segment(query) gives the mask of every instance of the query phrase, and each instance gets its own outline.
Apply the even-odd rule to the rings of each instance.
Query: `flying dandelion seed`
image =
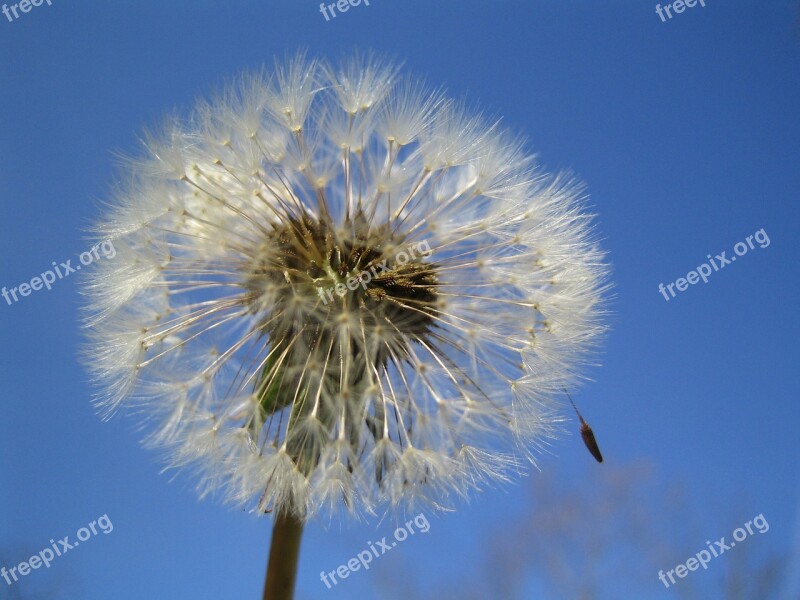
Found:
[[[580,433],[586,447],[597,462],[602,463],[603,461],[603,457],[591,426],[586,422],[571,397],[567,394],[568,397],[579,419],[580,425]]]
[[[398,68],[373,57],[351,58],[339,68],[300,55],[273,70],[245,76],[213,102],[201,102],[187,120],[174,119],[146,140],[147,157],[130,161],[124,182],[95,233],[115,243],[117,259],[95,265],[85,285],[89,334],[87,362],[100,391],[97,401],[107,415],[124,405],[153,422],[147,442],[166,451],[169,466],[195,468],[201,495],[219,491],[226,499],[261,512],[288,512],[303,520],[344,510],[357,514],[424,501],[438,507],[449,506],[490,482],[505,479],[523,455],[528,458],[560,430],[559,390],[573,386],[602,329],[602,300],[607,269],[582,206],[583,188],[566,177],[540,174],[520,139],[441,94],[398,75]],[[423,255],[408,252],[422,243],[431,250]]]

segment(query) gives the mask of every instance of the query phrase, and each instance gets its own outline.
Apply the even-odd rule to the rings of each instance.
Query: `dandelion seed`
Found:
[[[586,421],[585,421],[571,397],[567,394],[572,405],[580,421],[580,433],[586,447],[597,462],[602,463],[603,459],[602,454],[596,441],[593,430]]]
[[[291,513],[301,520],[343,510],[356,514],[423,501],[442,508],[508,475],[522,454],[529,457],[559,431],[558,390],[573,383],[602,330],[602,298],[607,270],[582,205],[582,188],[567,178],[542,175],[517,137],[417,82],[401,80],[394,65],[368,58],[347,60],[340,69],[300,55],[284,66],[246,76],[214,101],[200,104],[187,120],[174,119],[146,140],[147,157],[131,161],[125,182],[96,230],[101,239],[113,239],[118,259],[96,264],[86,282],[88,336],[87,363],[99,388],[97,402],[106,415],[128,406],[152,422],[148,443],[165,450],[169,467],[196,468],[201,496],[212,492],[259,512]],[[431,252],[411,257],[409,250],[423,243]]]

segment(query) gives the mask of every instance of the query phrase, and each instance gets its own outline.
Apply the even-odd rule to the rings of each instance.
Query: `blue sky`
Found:
[[[658,470],[649,493],[655,496],[672,484],[682,485],[700,517],[696,536],[678,542],[666,570],[762,512],[771,529],[748,543],[787,558],[784,588],[800,598],[797,579],[800,506],[798,343],[798,204],[800,144],[800,5],[795,1],[707,0],[662,23],[652,1],[448,0],[373,0],[327,22],[314,1],[51,1],[10,22],[0,14],[0,285],[10,288],[88,249],[84,234],[114,180],[115,153],[134,151],[143,128],[211,93],[237,73],[306,47],[316,56],[339,58],[359,49],[373,49],[404,61],[405,68],[498,116],[526,137],[546,169],[574,171],[586,182],[604,246],[614,267],[611,329],[600,366],[587,373],[595,380],[575,397],[600,439],[607,463],[595,467],[576,434],[557,442],[540,463],[548,476],[568,487],[584,481],[589,471],[648,461]],[[159,475],[159,457],[141,448],[131,420],[100,421],[90,406],[86,376],[78,364],[78,277],[71,276],[10,306],[0,299],[0,565],[10,567],[106,513],[115,527],[10,587],[0,580],[0,598],[259,598],[271,522],[209,502],[198,503],[190,481]],[[431,519],[430,533],[407,540],[373,568],[328,591],[318,578],[394,528],[388,521],[325,528],[313,523],[306,532],[298,580],[298,598],[389,598],[379,590],[408,579],[430,584],[467,578],[482,561],[480,540],[505,515],[534,512],[523,484],[482,494],[456,512]],[[734,245],[763,228],[770,240],[668,301],[657,291],[723,251],[732,256]],[[722,556],[708,570],[690,576],[707,597],[720,597],[713,571],[732,559]],[[637,598],[670,598],[653,571]],[[686,526],[679,516],[662,514],[660,526],[675,533]],[[607,582],[607,595],[637,573],[622,573]]]

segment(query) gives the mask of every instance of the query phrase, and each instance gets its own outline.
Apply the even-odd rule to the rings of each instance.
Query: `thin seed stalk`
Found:
[[[303,522],[291,512],[282,512],[275,515],[270,552],[265,581],[263,600],[292,600],[294,596],[294,590],[300,550]]]

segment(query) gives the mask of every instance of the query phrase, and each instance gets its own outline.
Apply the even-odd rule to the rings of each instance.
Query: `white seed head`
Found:
[[[582,189],[568,179],[541,174],[518,138],[411,79],[396,81],[397,67],[371,57],[355,57],[338,68],[300,55],[285,64],[244,77],[212,102],[202,102],[187,120],[173,119],[145,140],[147,155],[131,162],[96,234],[114,241],[118,256],[91,269],[85,284],[88,337],[85,359],[98,387],[97,403],[107,415],[126,405],[152,421],[147,442],[165,450],[169,466],[196,469],[201,495],[214,492],[257,510],[291,511],[305,518],[347,510],[357,515],[387,506],[411,506],[420,500],[442,508],[493,481],[501,481],[557,433],[560,420],[556,396],[580,377],[580,369],[602,333],[602,302],[607,269],[582,206]]]

